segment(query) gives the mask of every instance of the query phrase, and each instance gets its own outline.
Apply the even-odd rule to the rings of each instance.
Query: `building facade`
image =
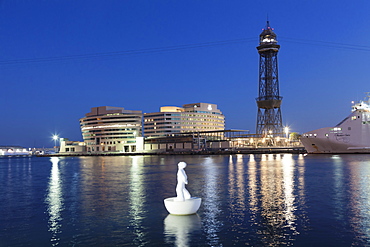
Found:
[[[66,153],[66,154],[70,153],[75,154],[77,153],[82,154],[86,152],[86,144],[85,142],[75,141],[71,141],[67,138],[60,138],[59,140],[60,144],[59,149],[59,153]]]
[[[143,148],[142,125],[142,112],[138,111],[126,110],[121,107],[102,106],[92,108],[90,113],[85,114],[85,117],[80,119],[80,125],[83,138],[86,145],[86,151],[91,153],[112,152],[121,152],[125,153],[132,152],[140,152]]]
[[[173,135],[177,133],[192,132],[204,131],[225,130],[225,118],[221,111],[218,109],[216,104],[202,103],[195,103],[193,104],[186,104],[181,107],[169,106],[161,107],[160,112],[148,113],[144,113],[144,133],[145,137],[161,137]]]

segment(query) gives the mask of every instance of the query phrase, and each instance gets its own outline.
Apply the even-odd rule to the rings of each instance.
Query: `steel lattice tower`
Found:
[[[260,41],[257,49],[260,56],[259,67],[259,95],[256,99],[258,109],[256,129],[256,133],[263,137],[268,136],[283,136],[283,131],[281,111],[280,107],[282,102],[282,98],[279,94],[278,65],[277,55],[280,47],[277,43],[276,35],[270,25],[268,20],[266,27],[260,35]]]

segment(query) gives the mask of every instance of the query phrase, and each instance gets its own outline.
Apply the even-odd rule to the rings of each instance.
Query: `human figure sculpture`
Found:
[[[164,199],[164,204],[168,212],[173,215],[188,215],[195,214],[199,208],[201,204],[201,198],[196,197],[192,197],[188,191],[184,186],[188,183],[187,176],[184,170],[186,166],[185,162],[178,162],[177,182],[176,191],[177,196]]]
[[[191,198],[191,196],[189,192],[185,187],[185,183],[186,185],[188,183],[187,178],[187,176],[184,169],[185,168],[187,164],[184,162],[179,162],[178,165],[177,179],[176,194],[177,194],[176,201],[184,201]]]

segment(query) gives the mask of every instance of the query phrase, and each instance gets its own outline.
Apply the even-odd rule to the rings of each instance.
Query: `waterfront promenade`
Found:
[[[302,154],[306,153],[305,148],[300,146],[293,147],[272,147],[250,148],[237,149],[217,150],[213,150],[191,151],[177,151],[175,150],[159,152],[135,152],[131,153],[111,152],[89,153],[58,153],[52,154],[36,155],[39,157],[67,156],[122,156],[145,155],[220,155],[243,154],[281,154],[285,153],[296,154]]]

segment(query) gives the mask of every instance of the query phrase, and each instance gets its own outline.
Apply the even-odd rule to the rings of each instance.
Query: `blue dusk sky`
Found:
[[[54,144],[51,137],[54,133],[71,140],[82,140],[78,121],[93,107],[108,105],[146,112],[157,112],[161,106],[180,106],[184,104],[202,102],[217,104],[226,117],[226,128],[255,131],[257,109],[259,56],[257,50],[259,35],[266,24],[267,16],[281,46],[278,57],[280,90],[283,100],[281,108],[284,125],[288,125],[292,131],[301,133],[323,127],[334,126],[350,113],[351,101],[361,100],[370,89],[369,79],[370,63],[370,1],[344,0],[247,1],[243,0],[224,1],[212,0],[145,0],[2,0],[0,4],[0,101],[1,106],[0,145],[19,145],[27,147],[50,147]]]

